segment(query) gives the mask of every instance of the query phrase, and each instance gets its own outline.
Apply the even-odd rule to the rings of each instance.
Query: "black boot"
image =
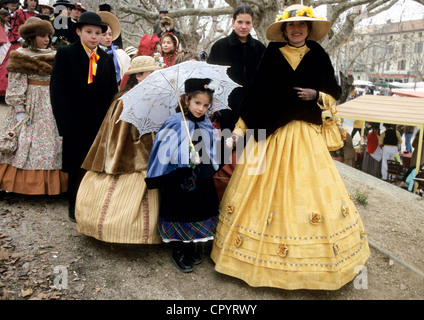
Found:
[[[75,223],[76,223],[75,212],[75,206],[73,205],[69,205],[68,210],[68,216],[70,220],[71,221]]]
[[[185,254],[188,261],[193,265],[197,265],[201,263],[201,258],[194,243],[190,243],[186,245],[186,247]]]
[[[75,168],[68,171],[68,189],[67,193],[68,203],[68,215],[69,219],[73,222],[76,222],[75,213],[75,207],[78,189],[81,182],[85,174],[85,170],[79,168],[75,169]]]
[[[76,193],[77,192],[73,192],[73,190],[68,190],[71,188],[68,186],[67,198],[68,202],[68,217],[70,221],[76,223],[75,212]]]
[[[178,243],[174,245],[173,253],[171,258],[176,267],[181,271],[185,273],[193,272],[193,268],[191,264],[188,260],[186,256],[183,248],[183,244],[178,241]]]

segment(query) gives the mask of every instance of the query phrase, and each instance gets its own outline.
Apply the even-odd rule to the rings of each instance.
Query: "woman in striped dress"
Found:
[[[118,120],[123,109],[123,103],[119,98],[142,80],[154,70],[160,69],[155,63],[154,58],[145,56],[138,56],[132,60],[130,68],[126,73],[129,79],[122,91],[116,96],[109,109],[93,144],[85,159],[82,168],[87,171],[78,190],[75,212],[78,232],[105,242],[133,244],[153,244],[162,242],[157,230],[157,224],[159,199],[157,190],[147,190],[144,180],[146,176],[147,166],[154,138],[153,134],[147,134],[140,136],[138,131],[132,124]]]

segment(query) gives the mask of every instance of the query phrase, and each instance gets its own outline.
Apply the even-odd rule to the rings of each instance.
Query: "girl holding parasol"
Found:
[[[220,141],[217,130],[213,126],[206,114],[212,103],[214,90],[213,84],[210,79],[201,79],[191,78],[185,81],[185,93],[181,97],[177,113],[167,119],[157,133],[148,165],[146,183],[149,189],[160,189],[160,204],[158,230],[164,242],[173,244],[172,260],[179,270],[183,272],[193,272],[193,265],[200,263],[201,259],[196,250],[194,243],[207,241],[213,239],[217,220],[218,208],[218,198],[212,177],[218,168],[218,164],[216,160],[217,150]]]

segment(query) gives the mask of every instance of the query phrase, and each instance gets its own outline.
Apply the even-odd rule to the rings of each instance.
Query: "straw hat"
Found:
[[[121,33],[121,26],[119,21],[115,15],[107,11],[98,11],[97,13],[101,18],[103,23],[107,24],[111,29],[113,35],[112,40],[114,41],[118,38]]]
[[[124,73],[129,76],[130,75],[135,73],[139,73],[147,71],[152,71],[161,69],[161,67],[157,66],[153,57],[149,56],[136,56],[136,57],[132,59],[130,67],[130,69]]]
[[[321,17],[317,17],[313,11],[312,7],[308,7],[300,4],[297,4],[290,6],[285,10],[281,16],[277,16],[276,22],[270,25],[266,31],[266,35],[267,39],[271,41],[286,42],[283,32],[281,28],[284,22],[297,21],[308,21],[312,22],[312,28],[307,39],[317,41],[325,37],[326,34],[330,31],[331,27],[331,22]]]
[[[125,52],[126,53],[131,57],[135,55],[137,55],[137,49],[135,47],[131,46],[128,47],[124,50]]]
[[[53,5],[53,7],[59,6],[63,6],[71,8],[71,9],[75,7],[75,5],[68,0],[60,0],[56,1]]]

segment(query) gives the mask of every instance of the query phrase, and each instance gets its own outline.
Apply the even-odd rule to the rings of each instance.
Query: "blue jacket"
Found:
[[[166,183],[171,179],[182,179],[191,173],[189,158],[189,148],[190,144],[183,118],[181,113],[176,113],[167,119],[156,135],[149,161],[146,178],[146,183],[149,188],[157,188]],[[219,167],[219,148],[221,148],[221,140],[218,136],[218,131],[212,125],[211,121],[207,118],[203,120],[195,122],[186,117],[188,127],[192,139],[197,140],[200,136],[203,143],[202,154],[200,159],[202,164],[210,164],[214,170],[209,172],[211,176]]]

